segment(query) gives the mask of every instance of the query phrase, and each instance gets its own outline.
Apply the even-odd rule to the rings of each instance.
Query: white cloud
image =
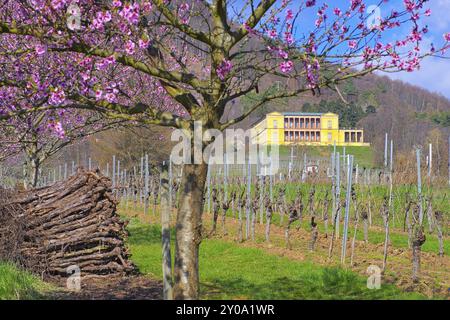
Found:
[[[426,3],[425,2],[425,7],[429,7],[432,11],[432,15],[428,18],[426,18],[426,22],[429,26],[431,30],[438,32],[450,32],[450,16],[449,18],[450,10],[450,0],[432,0]]]
[[[421,69],[410,73],[406,72],[387,74],[390,78],[404,81],[424,88],[432,92],[437,92],[445,96],[450,99],[450,60],[446,59],[431,57],[427,57],[421,63]],[[422,17],[420,21],[422,25],[428,25],[430,31],[424,39],[421,45],[421,49],[428,50],[432,42],[438,48],[443,40],[443,34],[450,31],[450,0],[432,0],[425,3],[425,8],[430,8],[433,14],[429,17]],[[446,52],[448,58],[450,52]]]
[[[408,72],[403,72],[388,74],[390,78],[404,81],[424,88],[432,92],[438,92],[450,99],[450,60],[431,57],[423,60],[421,64],[421,69],[410,73]]]

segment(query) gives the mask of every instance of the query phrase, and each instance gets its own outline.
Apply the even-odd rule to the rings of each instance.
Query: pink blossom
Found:
[[[357,47],[357,42],[353,40],[349,41],[348,44],[349,48],[354,49]]]
[[[61,88],[57,88],[50,94],[49,103],[52,105],[56,106],[60,105],[65,101],[66,97],[64,92]]]
[[[116,63],[115,57],[114,56],[110,56],[110,57],[105,58],[100,62],[96,63],[96,68],[99,70],[103,70],[107,68],[108,66]]]
[[[139,3],[135,2],[137,3],[131,4],[128,3],[124,5],[123,9],[119,11],[119,15],[124,18],[131,24],[137,24],[139,21]]]
[[[38,44],[40,45],[36,45],[35,47],[35,51],[38,55],[42,55],[43,54],[47,52],[45,51],[47,51],[45,46]]]
[[[286,42],[290,45],[294,42],[294,40],[292,34],[289,32],[285,32],[284,34],[284,38]]]
[[[356,8],[362,4],[362,0],[351,0],[351,10],[355,10]]]
[[[290,20],[293,19],[294,15],[293,16],[293,12],[290,8],[289,10],[288,8],[286,16],[286,20]]]
[[[277,31],[273,29],[268,31],[268,36],[272,39],[276,38],[277,34]]]
[[[68,0],[52,0],[51,3],[52,8],[56,10],[63,8],[67,1]]]
[[[117,8],[122,6],[122,2],[119,0],[113,0],[112,4],[114,5],[112,6]]]
[[[283,59],[288,59],[288,53],[280,48],[279,50],[278,48],[278,55]]]
[[[179,7],[180,11],[186,12],[187,11],[191,8],[190,7],[188,3],[182,3]]]
[[[243,26],[248,33],[251,34],[256,34],[256,31],[252,28],[245,22],[243,25]]]
[[[286,73],[288,73],[292,70],[293,66],[293,62],[289,60],[290,61],[284,61],[280,64],[280,68],[281,72]]]
[[[105,99],[110,103],[114,103],[116,100],[116,95],[114,93],[110,92],[111,93],[107,93],[105,96]]]
[[[149,13],[152,9],[152,3],[148,1],[144,2],[142,5],[142,9],[145,13]]]
[[[61,122],[58,121],[54,126],[54,130],[58,137],[62,139],[65,138],[65,131],[62,126]]]
[[[308,0],[308,2],[307,0],[305,4],[306,6],[307,7],[311,7],[315,5],[316,4],[316,0]]]
[[[95,91],[95,97],[97,101],[102,99],[103,93],[103,91],[99,89]]]
[[[427,9],[424,14],[424,15],[428,17],[429,16],[431,16],[432,11],[430,10],[432,9]]]
[[[224,80],[226,76],[231,70],[232,69],[232,65],[231,61],[224,59],[220,66],[216,69],[217,74],[219,78],[219,79]]]
[[[133,41],[129,40],[128,40],[125,46],[125,49],[126,53],[130,55],[134,54],[135,50],[135,43]]]
[[[450,33],[445,33],[444,35],[444,39],[448,42],[450,42]]]
[[[139,48],[144,49],[148,48],[150,41],[147,39],[140,39],[139,42]]]
[[[342,13],[340,8],[335,8],[333,11],[336,16],[340,16],[341,14]]]
[[[416,8],[416,5],[415,0],[405,0],[403,1],[406,9],[411,12],[412,11]]]
[[[316,19],[315,24],[316,27],[320,27],[321,23],[322,25],[323,19],[322,17],[318,17],[320,18]]]
[[[98,12],[96,13],[96,17],[93,21],[93,28],[98,30],[103,28],[104,24],[112,20],[112,16],[110,12],[108,11],[104,11],[106,12]]]

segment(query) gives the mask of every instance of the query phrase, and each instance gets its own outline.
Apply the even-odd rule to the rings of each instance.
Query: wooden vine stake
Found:
[[[339,238],[339,234],[340,230],[339,231],[340,217],[340,213],[341,209],[339,205],[340,201],[340,156],[339,151],[336,155],[335,163],[336,167],[336,187],[335,191],[336,191],[335,197],[336,203],[336,210],[335,214],[337,217],[333,220],[335,221],[334,226],[335,230],[334,234],[337,240]]]
[[[414,223],[412,229],[412,241],[411,239],[412,247],[412,280],[415,284],[419,281],[420,275],[420,264],[421,246],[425,243],[426,239],[423,226],[423,211],[422,204],[421,181],[421,177],[420,154],[420,149],[417,148],[416,151],[417,164],[418,176],[418,207],[416,211],[419,215],[418,220],[416,216],[413,217]]]
[[[347,183],[345,212],[344,223],[343,236],[342,240],[341,263],[343,266],[345,263],[346,252],[348,232],[349,216],[350,205],[351,195],[352,177],[353,167],[353,156],[350,156],[347,165]]]
[[[383,219],[385,230],[384,252],[383,257],[383,261],[382,272],[384,273],[386,269],[387,263],[388,250],[389,240],[389,208],[388,199],[385,195],[381,213]]]

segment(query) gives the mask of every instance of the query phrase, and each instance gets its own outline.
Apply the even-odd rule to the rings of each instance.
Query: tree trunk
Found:
[[[40,161],[34,156],[29,155],[26,160],[24,164],[23,172],[24,176],[24,188],[27,189],[31,189],[36,188],[38,183],[39,177]]]
[[[267,206],[266,209],[266,225],[265,236],[266,242],[270,242],[270,230],[272,214],[272,207]]]
[[[365,217],[363,221],[364,223],[364,241],[367,246],[368,242],[368,232],[369,222],[367,216],[366,219]]]
[[[207,164],[203,163],[201,164],[188,164],[184,165],[183,175],[180,190],[180,204],[177,214],[174,277],[175,281],[174,290],[174,299],[198,299],[199,295],[199,275],[198,260],[199,248],[202,238],[202,226],[203,196],[207,172]]]
[[[165,300],[172,300],[173,298],[172,269],[171,257],[170,234],[170,216],[171,210],[169,202],[169,181],[168,174],[167,165],[164,165],[161,172],[161,215],[162,237],[162,259],[163,281],[163,295]]]
[[[238,240],[239,242],[243,242],[243,227],[242,210],[243,206],[242,203],[239,203],[238,206]]]
[[[311,236],[310,247],[310,251],[314,251],[315,250],[315,246],[318,238],[318,234],[317,223],[315,223],[314,218],[313,216],[311,219]]]
[[[433,215],[432,200],[430,197],[427,202],[427,216],[429,232],[432,233],[433,233],[434,230],[433,225]]]
[[[421,226],[417,226],[414,231],[414,235],[412,243],[412,264],[413,262],[412,278],[413,282],[417,282],[419,281],[420,271],[420,263],[421,247],[425,241],[427,239],[426,238],[423,231],[423,227]]]
[[[439,256],[442,257],[444,256],[444,250],[443,223],[443,213],[439,211],[436,211],[435,213],[435,217],[437,233],[439,245]]]
[[[359,216],[357,213],[354,229],[354,233],[351,245],[351,253],[350,262],[350,266],[353,266],[354,257],[355,247],[356,238],[357,234],[359,220]],[[365,232],[365,238],[366,236],[366,230]],[[367,226],[367,223],[366,224]]]
[[[337,228],[333,228],[332,234],[330,238],[330,242],[328,254],[328,259],[331,259],[333,251],[335,237],[336,229]],[[334,226],[338,217],[337,212],[334,216],[333,220],[332,222]]]
[[[410,210],[407,210],[406,212],[405,219],[405,223],[407,228],[408,236],[408,247],[411,248],[412,248],[412,231],[413,233],[411,218],[411,214]]]
[[[222,232],[224,236],[228,234],[226,227],[226,216],[228,209],[228,207],[227,206],[222,208]]]
[[[258,210],[256,206],[252,206],[254,207],[250,207],[252,211],[251,210],[252,216],[252,227],[251,231],[252,235],[252,241],[255,241],[255,236],[256,220],[256,211]]]

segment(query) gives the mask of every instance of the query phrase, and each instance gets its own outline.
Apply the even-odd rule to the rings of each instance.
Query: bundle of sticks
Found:
[[[12,261],[30,270],[43,276],[67,276],[69,272],[74,266],[80,269],[82,275],[128,274],[134,272],[136,268],[128,259],[130,255],[125,245],[125,239],[127,238],[126,223],[120,219],[116,211],[117,202],[114,198],[110,180],[96,172],[88,172],[80,168],[75,175],[64,181],[58,182],[50,186],[21,192],[5,190],[0,190],[0,260]]]

